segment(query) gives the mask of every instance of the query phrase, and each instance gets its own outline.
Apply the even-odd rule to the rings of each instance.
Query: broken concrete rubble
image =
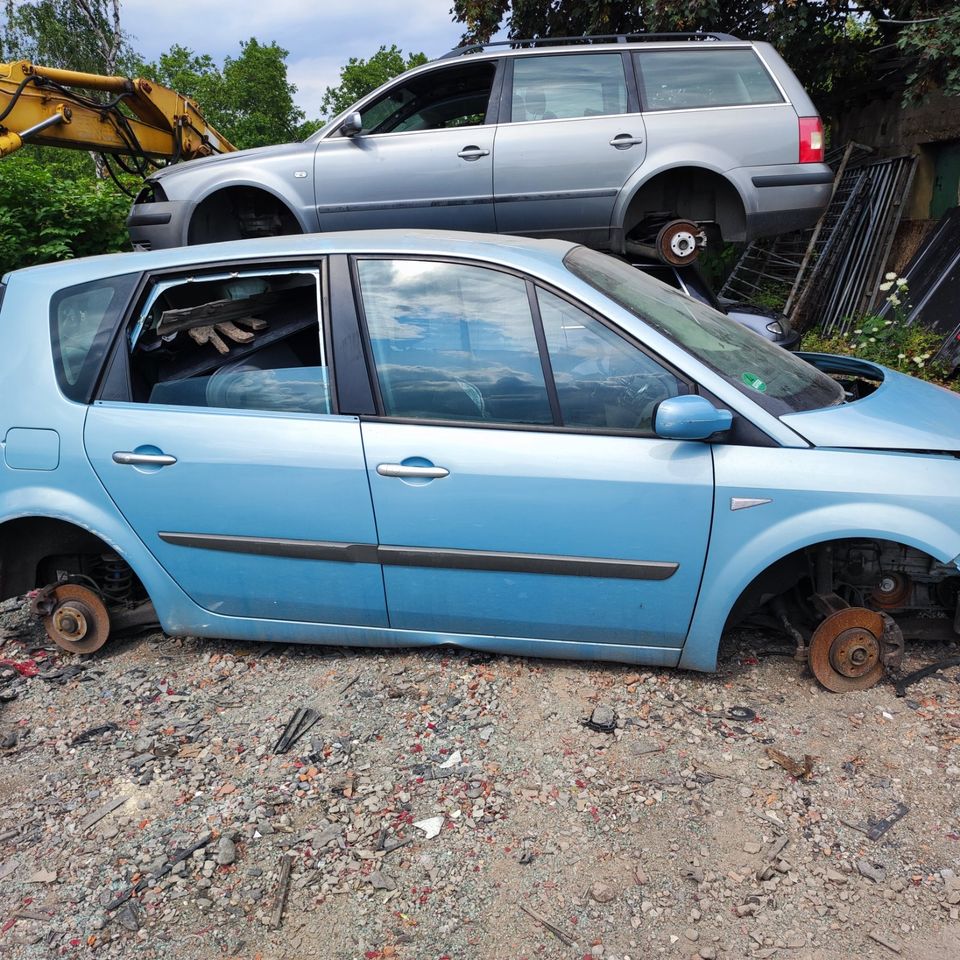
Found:
[[[892,955],[868,930],[903,948],[934,934],[945,958],[960,936],[960,881],[954,873],[960,827],[948,769],[960,767],[960,687],[931,676],[916,683],[912,710],[885,685],[838,700],[810,690],[811,680],[759,655],[748,635],[735,642],[715,677],[589,664],[483,657],[451,651],[350,651],[176,640],[156,636],[123,643],[97,662],[98,678],[53,685],[31,676],[0,717],[0,734],[17,731],[16,753],[0,758],[0,924],[14,922],[0,941],[17,960],[47,955],[186,960],[241,957],[406,960],[445,952],[457,960],[584,956],[613,960],[654,956],[724,960],[759,957]],[[272,750],[295,708],[314,703],[319,722],[284,755]],[[815,777],[796,780],[766,756],[771,746],[791,757],[817,756]],[[581,725],[600,703],[620,718],[612,732],[602,734]],[[20,658],[22,621],[15,610],[6,617],[10,658]],[[874,841],[865,832],[889,819],[902,802],[911,811]],[[753,718],[732,709],[747,701]]]

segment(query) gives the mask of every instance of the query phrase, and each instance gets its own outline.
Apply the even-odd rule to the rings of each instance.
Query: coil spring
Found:
[[[128,599],[132,588],[133,574],[128,564],[117,555],[113,553],[105,553],[100,557],[103,567],[101,589],[106,598],[113,601],[122,601]]]

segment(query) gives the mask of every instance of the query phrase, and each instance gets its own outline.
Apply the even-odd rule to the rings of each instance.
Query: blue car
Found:
[[[159,623],[168,634],[345,645],[410,646],[445,644],[503,653],[714,670],[724,628],[751,619],[785,632],[829,690],[864,689],[901,662],[905,635],[954,634],[960,578],[960,398],[938,387],[857,359],[792,354],[621,261],[570,242],[437,232],[383,231],[273,238],[82,260],[12,272],[0,290],[0,599],[28,593],[51,638],[68,651],[90,654],[118,631]]]

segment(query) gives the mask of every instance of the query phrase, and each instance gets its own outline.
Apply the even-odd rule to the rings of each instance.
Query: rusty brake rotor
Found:
[[[109,636],[110,624],[109,614],[101,598],[90,588],[74,583],[63,583],[55,587],[47,593],[43,621],[48,636],[61,648],[74,654],[87,654],[95,652],[104,645]]]
[[[870,688],[884,675],[883,651],[884,618],[880,613],[861,607],[849,607],[831,614],[816,628],[809,646],[809,664],[818,681],[830,691],[839,693]]]

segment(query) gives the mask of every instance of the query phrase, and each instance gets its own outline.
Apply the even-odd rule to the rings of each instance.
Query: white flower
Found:
[[[896,280],[896,287],[903,289],[907,287],[908,283],[906,279],[901,277]]]
[[[893,283],[889,281],[884,283],[880,284],[879,289],[881,292],[885,292],[891,289]]]
[[[891,294],[887,299],[890,304],[895,307],[900,305],[901,301],[895,294]]]
[[[885,326],[889,326],[893,324],[895,322],[892,320],[886,320],[884,324]]]
[[[870,337],[869,340],[870,343],[874,343],[876,342],[876,338],[874,337]]]
[[[902,353],[899,353],[897,357],[899,361],[900,360],[906,359],[906,355]]]
[[[856,335],[858,335],[862,333],[862,329],[856,329],[852,332]]]
[[[885,274],[885,278],[884,279],[889,281],[893,281],[897,280],[897,273],[892,271]]]

